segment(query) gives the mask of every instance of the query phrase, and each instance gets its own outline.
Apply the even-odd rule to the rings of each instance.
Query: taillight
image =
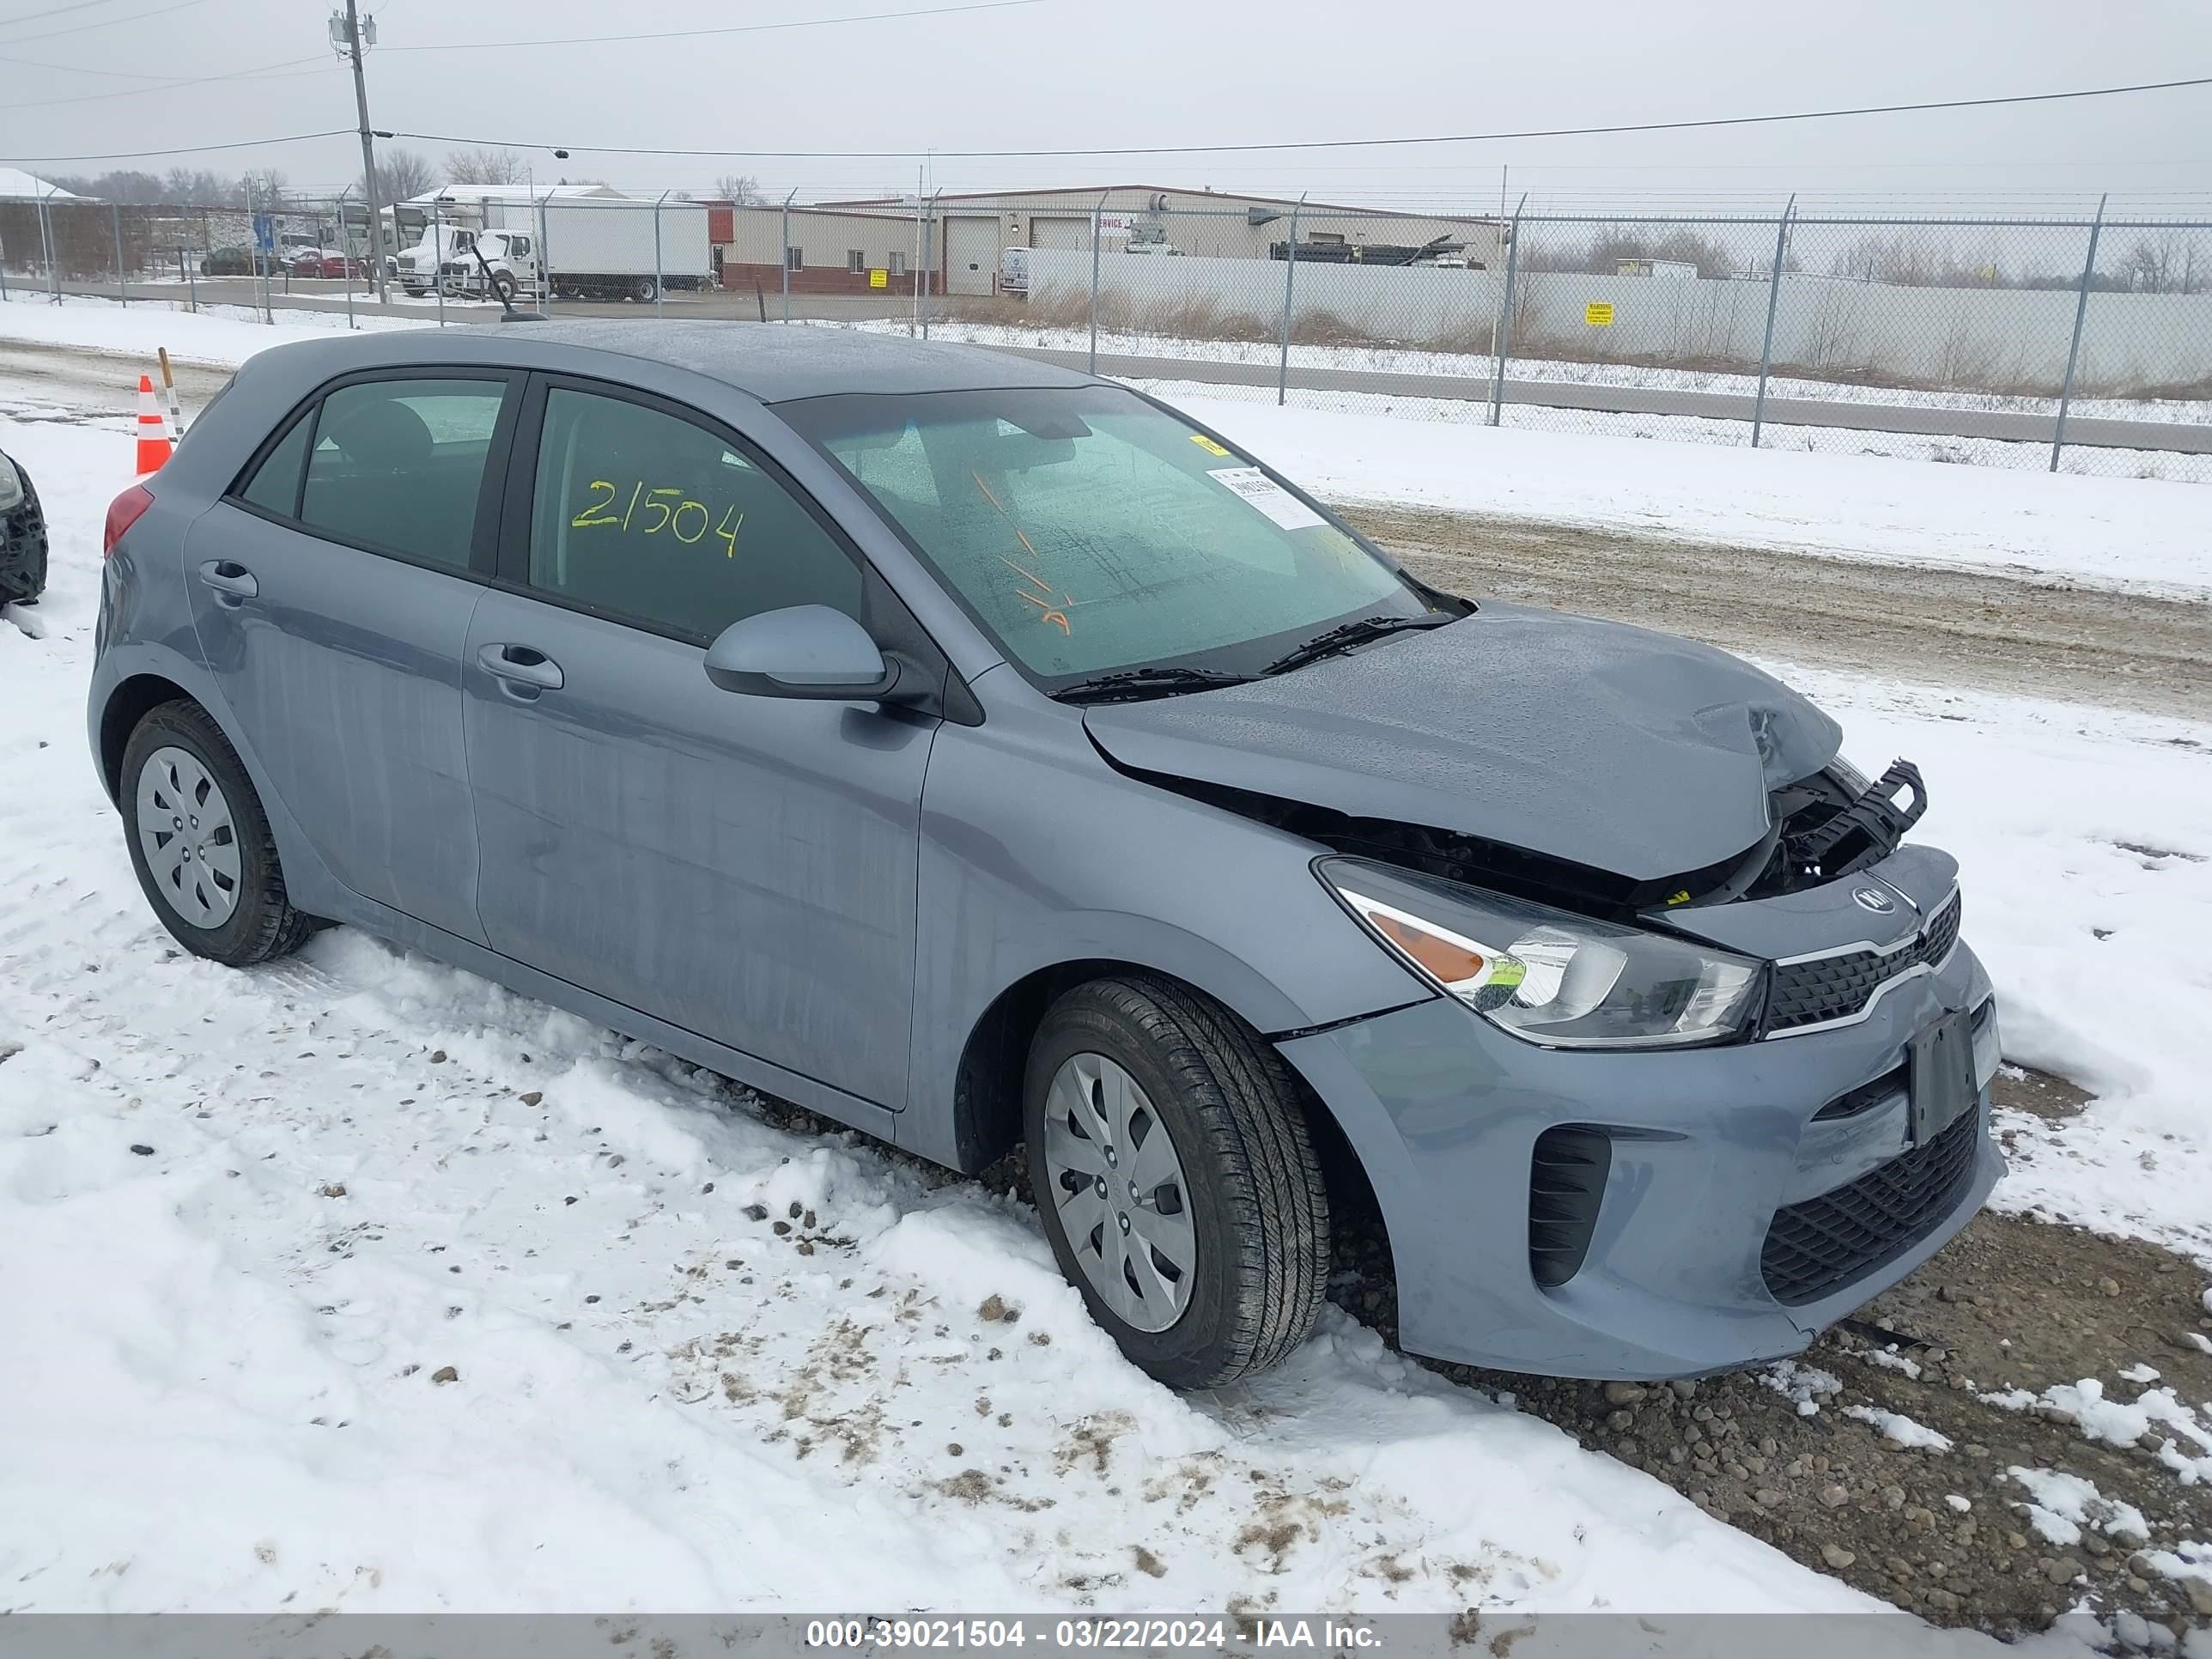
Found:
[[[118,495],[108,507],[106,517],[103,540],[103,557],[111,555],[118,541],[154,503],[154,495],[143,484],[134,484]]]

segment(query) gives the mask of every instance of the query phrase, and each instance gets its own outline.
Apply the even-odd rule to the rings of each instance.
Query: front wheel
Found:
[[[125,749],[120,796],[131,861],[143,889],[164,926],[188,951],[228,965],[246,966],[290,953],[312,933],[314,921],[290,904],[269,822],[242,763],[221,729],[198,704],[182,699],[159,706],[143,717]]]
[[[1173,1388],[1214,1388],[1274,1364],[1310,1335],[1324,1299],[1331,1247],[1326,1193],[1294,1080],[1281,1057],[1237,1016],[1184,987],[1141,975],[1094,980],[1064,994],[1048,1012],[1030,1049],[1024,1091],[1027,1158],[1033,1193],[1057,1261],[1097,1321],[1135,1364]]]

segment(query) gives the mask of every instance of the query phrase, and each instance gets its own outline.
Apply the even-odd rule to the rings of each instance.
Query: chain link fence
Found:
[[[1290,202],[1116,210],[1113,198],[1040,191],[1016,213],[969,198],[744,206],[545,190],[477,192],[454,186],[448,199],[388,210],[377,252],[358,198],[142,208],[69,200],[0,203],[0,286],[149,301],[395,314],[459,325],[499,316],[505,301],[557,315],[690,315],[900,330],[1031,354],[1181,396],[1240,398],[1413,419],[2212,483],[2212,223],[2166,220],[1656,216],[1387,211]]]

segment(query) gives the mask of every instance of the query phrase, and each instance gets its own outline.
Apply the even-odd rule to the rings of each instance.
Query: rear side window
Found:
[[[263,510],[289,519],[297,516],[302,469],[313,418],[311,412],[295,420],[283,439],[268,453],[240,494],[241,500]]]
[[[649,407],[557,386],[549,391],[538,455],[528,575],[532,586],[581,605],[626,615],[683,634],[709,639],[733,621],[769,610],[816,602],[860,617],[863,604],[861,571],[784,485],[703,427]]]
[[[297,518],[304,526],[331,537],[457,569],[468,567],[484,471],[505,392],[504,381],[427,378],[376,380],[343,386],[327,394],[316,417]]]

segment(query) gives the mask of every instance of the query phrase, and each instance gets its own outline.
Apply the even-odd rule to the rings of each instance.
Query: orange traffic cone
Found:
[[[150,374],[142,374],[138,392],[137,471],[141,477],[160,469],[173,454],[173,445],[167,433],[166,420],[157,404]]]

